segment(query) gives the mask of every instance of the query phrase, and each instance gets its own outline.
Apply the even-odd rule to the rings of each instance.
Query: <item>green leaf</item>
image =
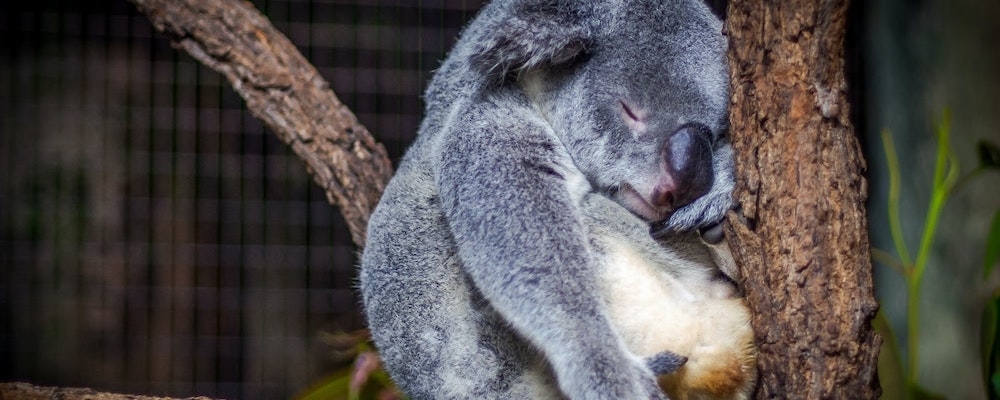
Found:
[[[889,178],[890,182],[888,200],[888,215],[892,240],[897,252],[897,254],[903,266],[904,276],[909,273],[912,263],[911,257],[909,251],[903,238],[901,222],[899,211],[901,184],[901,170],[892,137],[889,130],[885,128],[882,132],[883,145],[886,155],[886,159],[889,170]]]
[[[985,251],[983,269],[984,277],[988,277],[997,264],[998,258],[1000,258],[1000,209],[995,214],[992,220],[985,247]]]
[[[981,340],[983,377],[986,389],[988,387],[988,399],[995,400],[1000,399],[1000,370],[1000,346],[997,345],[1000,338],[1000,306],[1000,296],[994,295],[994,297],[987,303],[982,316],[981,323],[981,331],[980,342]]]
[[[985,140],[980,140],[977,144],[977,152],[979,156],[979,162],[981,167],[986,168],[1000,168],[1000,147],[993,143]]]

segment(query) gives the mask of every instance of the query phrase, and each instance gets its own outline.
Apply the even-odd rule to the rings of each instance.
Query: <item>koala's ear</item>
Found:
[[[580,14],[569,7],[549,2],[540,1],[518,7],[510,13],[494,20],[482,33],[482,39],[476,43],[470,62],[473,68],[484,74],[492,81],[502,82],[519,72],[547,68],[570,62],[583,53],[590,43],[590,31],[583,23]]]

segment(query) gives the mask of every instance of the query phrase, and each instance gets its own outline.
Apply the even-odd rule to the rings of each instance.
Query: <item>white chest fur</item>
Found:
[[[667,350],[689,358],[687,363],[677,372],[661,377],[661,385],[673,399],[741,399],[748,397],[756,376],[749,312],[732,283],[719,277],[713,264],[701,266],[677,260],[665,247],[662,254],[650,253],[649,248],[613,238],[606,238],[602,241],[603,258],[601,278],[608,314],[629,349],[638,355],[648,357]]]

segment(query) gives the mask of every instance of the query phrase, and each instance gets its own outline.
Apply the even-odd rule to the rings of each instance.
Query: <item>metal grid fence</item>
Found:
[[[194,394],[243,399],[288,398],[330,370],[329,348],[318,339],[321,332],[355,329],[363,325],[353,284],[356,254],[342,219],[307,175],[302,163],[245,110],[244,104],[221,77],[171,47],[131,5],[122,0],[12,2],[0,9],[0,202],[0,381],[25,380],[33,383],[182,396]],[[293,41],[331,83],[335,91],[397,159],[415,133],[423,111],[419,93],[460,29],[480,4],[478,0],[257,0],[253,2]]]

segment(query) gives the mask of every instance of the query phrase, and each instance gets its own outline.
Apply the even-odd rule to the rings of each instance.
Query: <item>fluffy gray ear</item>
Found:
[[[482,40],[477,41],[470,60],[473,67],[488,77],[491,81],[502,82],[520,72],[553,67],[572,61],[583,53],[590,43],[590,30],[581,23],[580,12],[558,1],[538,1],[519,5],[511,12],[491,22],[486,30],[480,32]]]

